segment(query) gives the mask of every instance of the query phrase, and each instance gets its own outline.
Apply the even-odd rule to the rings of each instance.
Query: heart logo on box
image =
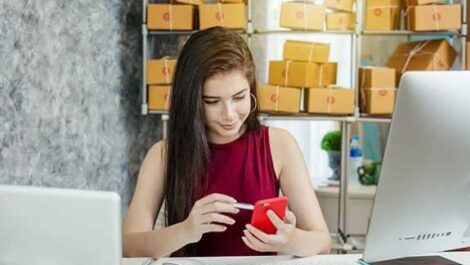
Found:
[[[170,69],[166,67],[163,67],[161,73],[166,76],[166,75],[170,74]]]
[[[330,104],[334,104],[335,102],[336,101],[334,96],[328,96],[326,100],[327,103]]]
[[[163,16],[162,16],[165,21],[169,21],[170,20],[170,16],[169,12],[167,12],[163,13]]]
[[[388,90],[379,90],[379,95],[382,96],[386,96],[388,92],[386,91]]]
[[[271,102],[276,103],[278,100],[278,96],[276,94],[272,94],[270,98]]]
[[[379,8],[375,8],[373,12],[375,16],[381,16],[382,12],[383,11]]]

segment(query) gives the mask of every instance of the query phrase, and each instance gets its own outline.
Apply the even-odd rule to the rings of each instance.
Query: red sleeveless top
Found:
[[[258,130],[246,133],[235,141],[224,144],[214,144],[210,143],[211,157],[206,187],[196,195],[196,200],[212,193],[221,193],[235,198],[238,202],[254,204],[258,200],[279,196],[279,183],[276,176],[272,160],[269,138],[269,128],[262,126]],[[245,228],[245,224],[250,223],[252,211],[240,209],[239,214],[231,214],[223,213],[235,219],[235,224],[231,225],[227,225],[227,230],[223,232],[209,233],[205,233],[200,241],[194,244],[197,256],[234,256],[257,255],[266,255],[270,253],[261,253],[248,248],[242,240],[243,232]]]

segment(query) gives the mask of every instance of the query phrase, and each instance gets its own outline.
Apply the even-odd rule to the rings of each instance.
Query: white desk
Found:
[[[187,258],[187,262],[183,264],[185,258],[163,258],[153,262],[148,258],[124,258],[122,265],[151,265],[176,264],[189,265],[208,264],[212,265],[259,264],[282,265],[345,265],[358,265],[357,260],[361,258],[362,254],[348,254],[346,255],[321,255],[304,258],[294,258],[291,256],[263,256],[241,257],[207,257]],[[447,253],[439,253],[438,255],[462,264],[470,265],[470,252],[451,252]],[[177,261],[183,261],[180,263]]]

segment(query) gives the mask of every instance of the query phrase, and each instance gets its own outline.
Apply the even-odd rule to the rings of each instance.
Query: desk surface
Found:
[[[363,256],[360,254],[349,254],[345,255],[321,255],[304,258],[295,258],[291,256],[262,256],[240,257],[206,257],[184,258],[163,258],[152,262],[152,260],[148,258],[124,258],[122,265],[159,265],[168,264],[175,265],[179,264],[184,265],[197,265],[206,264],[215,265],[222,264],[226,265],[245,264],[259,264],[282,265],[291,265],[295,264],[304,265],[334,265],[338,264],[343,265],[358,265],[357,261]],[[470,252],[447,252],[445,253],[439,253],[440,256],[445,257],[459,263],[470,265]]]

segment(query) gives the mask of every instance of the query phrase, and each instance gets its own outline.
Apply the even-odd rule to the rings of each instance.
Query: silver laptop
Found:
[[[384,158],[382,170],[373,209],[363,259],[368,262],[372,262],[459,248],[470,246],[470,72],[466,71],[450,72],[411,72],[404,75],[401,81]]]
[[[57,264],[80,265],[119,265],[121,261],[121,230],[120,197],[116,193],[107,192],[17,186],[0,185],[0,264],[5,265],[44,264],[53,265]]]

